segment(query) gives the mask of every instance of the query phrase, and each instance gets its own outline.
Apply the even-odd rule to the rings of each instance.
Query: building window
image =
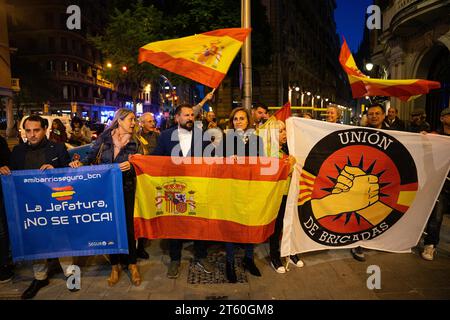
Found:
[[[65,60],[62,65],[62,71],[66,71],[65,72],[69,71],[68,64],[67,60],[66,62]]]
[[[67,51],[68,47],[67,46],[67,39],[65,38],[61,38],[61,48],[64,52]]]
[[[67,28],[66,24],[68,16],[69,15],[64,14],[66,13],[61,13],[60,16],[60,28],[61,26],[64,30],[65,29]]]
[[[50,71],[54,71],[55,69],[55,64],[53,60],[49,60],[47,63],[47,70]]]
[[[68,88],[67,86],[63,86],[63,98],[64,100],[68,100]]]
[[[51,37],[49,37],[48,40],[48,46],[50,50],[54,50],[55,48],[55,38]]]
[[[77,40],[72,40],[72,50],[76,53],[78,53],[79,48]]]
[[[52,29],[53,27],[53,14],[49,12],[46,12],[44,15],[44,20],[45,24],[48,29]]]

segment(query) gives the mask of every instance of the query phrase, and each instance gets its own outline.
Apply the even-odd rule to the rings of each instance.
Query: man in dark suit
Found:
[[[175,118],[178,125],[162,132],[159,137],[157,145],[151,155],[181,157],[202,157],[204,151],[209,142],[203,142],[202,130],[198,129],[194,124],[194,110],[191,105],[185,104],[177,107],[175,111]],[[169,250],[171,261],[167,275],[168,278],[177,278],[179,274],[182,246],[183,240],[177,239],[169,239]],[[198,240],[194,242],[194,252],[195,266],[207,273],[212,273],[214,268],[207,260],[206,242]]]
[[[64,144],[57,143],[49,141],[46,137],[48,122],[38,115],[33,115],[24,120],[23,127],[27,139],[26,143],[15,146],[11,154],[9,165],[0,166],[0,175],[7,175],[11,173],[11,170],[17,170],[36,169],[45,170],[63,167],[67,167],[70,161],[69,155]],[[35,278],[27,290],[22,295],[22,299],[31,299],[37,294],[39,290],[49,284],[48,275],[48,266],[46,260],[38,260],[33,262],[33,269]],[[71,256],[59,259],[66,277],[70,277],[70,273],[66,273],[70,268],[72,261]]]
[[[388,115],[385,119],[384,122],[385,126],[392,130],[404,131],[405,129],[405,125],[403,121],[398,118],[398,110],[394,107],[391,106],[388,111]]]

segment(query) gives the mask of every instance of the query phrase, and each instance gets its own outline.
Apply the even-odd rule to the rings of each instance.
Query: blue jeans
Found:
[[[225,243],[226,255],[226,260],[231,263],[234,263],[235,249],[234,251],[235,245],[235,243],[227,243],[229,242]],[[245,250],[245,258],[247,258],[253,260],[254,248],[254,244],[244,244]]]
[[[446,190],[445,185],[439,196],[437,200],[434,208],[429,218],[426,228],[426,232],[427,234],[424,239],[424,245],[432,245],[437,246],[439,242],[440,238],[439,236],[443,218],[444,213],[449,211],[449,206],[450,190]]]

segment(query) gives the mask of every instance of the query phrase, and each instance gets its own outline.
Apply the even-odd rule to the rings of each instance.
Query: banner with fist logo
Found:
[[[289,150],[297,161],[291,182],[285,216],[281,253],[282,256],[298,253],[327,249],[349,248],[361,246],[366,248],[394,252],[409,252],[412,247],[417,245],[449,170],[450,162],[450,138],[432,134],[427,135],[349,126],[300,118],[291,118],[286,121],[287,126]]]

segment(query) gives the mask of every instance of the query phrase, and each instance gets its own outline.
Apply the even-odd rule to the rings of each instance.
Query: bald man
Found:
[[[140,118],[140,123],[141,129],[140,134],[148,143],[145,148],[146,148],[145,152],[146,154],[150,154],[156,146],[158,137],[159,135],[157,131],[156,130],[156,122],[153,114],[149,112],[145,112]]]

